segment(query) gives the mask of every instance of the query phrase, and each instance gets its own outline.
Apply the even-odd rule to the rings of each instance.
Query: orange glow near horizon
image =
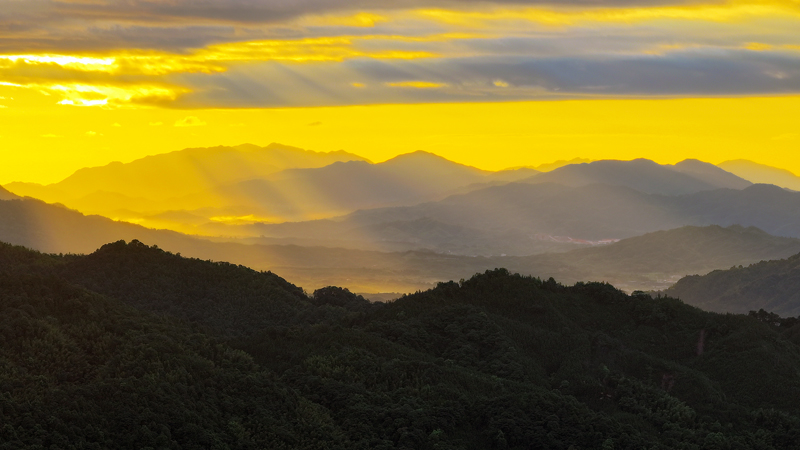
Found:
[[[713,163],[734,159],[747,159],[800,173],[800,134],[796,130],[796,118],[800,116],[800,97],[636,100],[631,99],[361,106],[274,109],[180,110],[153,108],[78,108],[69,106],[39,107],[51,100],[45,94],[11,86],[0,86],[0,105],[15,104],[13,108],[0,108],[0,144],[5,162],[0,166],[0,184],[16,181],[55,183],[82,167],[103,165],[113,161],[127,162],[150,155],[188,148],[249,143],[264,146],[273,142],[319,151],[345,150],[378,162],[416,150],[426,150],[457,162],[489,170],[551,162],[576,157],[595,159],[621,159],[648,158],[660,163],[674,163],[690,157]]]

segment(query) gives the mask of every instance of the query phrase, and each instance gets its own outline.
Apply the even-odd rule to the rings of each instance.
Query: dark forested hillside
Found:
[[[670,295],[680,298],[687,302],[709,310],[727,312],[745,313],[749,311],[763,309],[782,315],[800,316],[800,254],[781,260],[762,261],[745,267],[739,266],[724,270],[717,270],[703,276],[687,276],[666,291]]]
[[[569,286],[494,270],[383,304],[372,304],[342,288],[328,287],[308,295],[275,275],[238,266],[183,258],[138,242],[109,244],[90,255],[46,255],[7,245],[0,246],[0,448],[140,448],[465,449],[791,449],[800,438],[800,409],[794,400],[800,396],[800,334],[791,321],[765,322],[756,317],[707,313],[674,299],[627,295],[605,283],[585,283]]]

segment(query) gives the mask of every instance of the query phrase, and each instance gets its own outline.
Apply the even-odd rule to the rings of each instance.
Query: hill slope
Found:
[[[1,186],[0,187],[0,200],[10,200],[14,199],[19,198],[18,196],[12,193]]]
[[[718,164],[719,167],[742,178],[746,179],[754,183],[761,183],[772,184],[797,191],[800,191],[800,177],[787,170],[757,163],[747,160],[738,159],[726,161]]]
[[[571,287],[496,270],[389,303],[372,305],[340,288],[326,288],[306,298],[294,294],[291,285],[271,284],[276,277],[242,268],[185,259],[136,242],[112,244],[89,256],[48,256],[0,244],[0,381],[3,418],[2,445],[18,449],[52,447],[71,449],[93,447],[366,449],[609,448],[631,449],[794,448],[797,443],[800,354],[795,327],[771,326],[752,317],[706,313],[675,300],[626,296],[607,284],[591,283]],[[240,327],[238,321],[256,315],[250,306],[286,304],[288,316]],[[203,290],[221,311],[190,300]],[[131,307],[145,298],[139,309],[158,308],[159,316]],[[241,303],[225,306],[225,298],[242,298]],[[269,283],[237,283],[242,277]],[[135,287],[135,293],[127,295],[126,283]],[[112,265],[100,275],[92,271]]]
[[[800,255],[795,255],[787,259],[757,262],[746,267],[739,266],[724,270],[717,270],[703,276],[690,276],[683,278],[667,290],[668,295],[679,297],[689,303],[714,311],[743,313],[748,311],[762,309],[781,315],[800,315]]]
[[[249,355],[221,343],[218,336],[168,316],[157,316],[133,307],[120,300],[79,286],[80,266],[91,257],[53,257],[0,243],[0,384],[3,390],[0,407],[3,418],[0,445],[3,449],[151,448],[312,448],[318,440],[343,448],[342,435],[330,427],[330,417],[318,406],[297,395],[270,372],[259,368]],[[151,257],[132,261],[114,257],[112,261],[125,267],[121,274],[106,270],[103,284],[133,287],[141,299],[167,306],[165,297],[154,294],[163,287],[152,278],[142,279],[130,278],[131,271],[140,270],[179,287],[182,280],[215,288],[229,296],[244,289],[228,290],[224,283],[236,281],[230,268],[205,263],[205,270],[183,279],[188,273],[159,273],[166,265],[158,263],[159,251],[132,244],[127,250],[152,253]],[[260,286],[260,296],[292,294],[278,286]],[[169,309],[176,316],[199,307],[198,302]],[[174,269],[196,262],[171,259],[166,267]],[[294,298],[294,311],[311,304]],[[206,319],[216,320],[212,311],[199,308]],[[237,318],[249,313],[239,303]],[[211,273],[223,276],[211,281],[202,275]],[[183,298],[195,294],[182,285]],[[127,252],[115,251],[117,257]]]

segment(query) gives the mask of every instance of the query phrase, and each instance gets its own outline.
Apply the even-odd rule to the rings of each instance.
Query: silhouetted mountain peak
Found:
[[[414,163],[431,161],[446,162],[457,164],[443,157],[427,151],[419,150],[407,153],[396,156],[380,164],[385,164],[389,165],[394,164],[414,162]]]
[[[454,162],[443,157],[429,152],[419,150],[414,152],[403,154],[376,165],[381,168],[394,172],[398,171],[409,173],[413,176],[432,171],[437,177],[445,174],[452,175],[456,173],[465,175],[468,174],[479,176],[491,174],[489,172],[470,166]]]

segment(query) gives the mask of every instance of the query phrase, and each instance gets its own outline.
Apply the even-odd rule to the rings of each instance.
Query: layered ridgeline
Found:
[[[9,183],[6,187],[13,192],[51,202],[58,202],[86,213],[93,213],[164,228],[196,232],[196,226],[209,222],[228,223],[263,221],[278,222],[340,215],[364,208],[416,203],[438,199],[477,183],[502,183],[528,177],[539,172],[528,168],[495,172],[489,172],[456,163],[426,152],[413,152],[375,165],[361,157],[342,151],[325,153],[272,144],[263,148],[252,145],[191,149],[147,157],[125,164],[116,162],[102,167],[81,169],[61,182],[45,186],[28,183]]]
[[[628,187],[644,193],[670,195],[678,195],[722,188],[743,189],[753,184],[748,181],[711,164],[692,159],[688,159],[673,165],[661,165],[646,159],[637,159],[630,161],[604,160],[588,163],[567,165],[548,172],[536,175],[524,181],[535,183],[545,183],[550,182],[573,187],[585,186],[593,184],[604,184]]]
[[[536,184],[551,183],[572,187],[600,184],[627,187],[646,194],[679,195],[724,188],[743,189],[752,183],[715,166],[695,160],[687,160],[674,165],[660,165],[648,160],[618,161],[597,161],[590,163],[552,164],[548,173],[529,168],[490,172],[459,164],[426,152],[413,152],[376,164],[342,151],[323,153],[273,144],[264,148],[251,145],[185,150],[143,158],[126,164],[113,163],[106,166],[82,169],[61,182],[46,186],[23,183],[10,183],[6,187],[14,193],[63,204],[81,211],[195,234],[229,235],[252,234],[253,230],[225,225],[241,223],[298,221],[338,216],[362,209],[408,205],[441,199],[449,195],[482,190],[487,187],[517,181]],[[469,220],[464,226],[476,228]]]
[[[626,291],[666,289],[685,275],[705,274],[713,270],[742,264],[746,265],[763,260],[781,259],[800,252],[800,239],[773,236],[755,228],[746,228],[734,225],[726,228],[715,226],[697,227],[689,226],[671,230],[654,232],[605,245],[562,252],[519,257],[511,256],[471,257],[425,251],[381,252],[294,246],[266,246],[273,264],[270,268],[306,286],[321,286],[327,284],[345,284],[358,292],[410,292],[426,289],[442,280],[467,278],[476,272],[482,272],[488,268],[505,267],[514,272],[554,278],[571,283],[584,280],[607,281]]]
[[[114,162],[104,166],[81,169],[60,182],[44,186],[31,183],[9,183],[6,187],[13,192],[47,201],[64,202],[103,192],[117,194],[123,197],[161,200],[206,190],[213,186],[262,177],[287,169],[321,167],[343,161],[367,161],[360,156],[341,151],[327,153],[310,151],[274,143],[263,148],[250,144],[231,147],[194,148],[146,157],[128,163]]]
[[[800,395],[798,329],[767,324],[754,317],[707,313],[670,298],[629,297],[608,284],[580,283],[572,287],[497,270],[384,304],[371,304],[341,288],[323,288],[309,297],[277,276],[233,265],[189,260],[137,242],[116,242],[86,256],[51,256],[5,245],[0,246],[0,383],[1,445],[5,448],[201,448],[390,449],[613,448],[618,449],[795,448],[800,428],[800,409],[794,400]]]
[[[800,191],[800,177],[787,170],[753,162],[752,161],[739,159],[740,160],[731,160],[720,163],[718,166],[726,171],[748,180],[754,183],[761,183],[772,184],[797,191]]]
[[[320,246],[311,239],[303,245],[271,244],[236,242],[214,242],[164,230],[155,230],[98,216],[86,216],[76,211],[30,199],[0,201],[0,240],[50,253],[89,253],[109,241],[140,239],[170,251],[192,257],[243,264],[256,269],[278,271],[308,289],[332,285],[346,285],[357,292],[411,292],[427,289],[442,280],[467,278],[488,268],[505,267],[516,272],[556,278],[570,283],[585,280],[608,281],[627,291],[664,289],[685,275],[704,274],[716,269],[749,264],[763,260],[786,258],[800,251],[800,241],[794,238],[775,237],[757,229],[732,226],[684,227],[672,230],[654,232],[608,244],[564,252],[529,256],[469,256],[424,250],[388,252]],[[588,246],[566,242],[553,242],[554,248],[563,249]],[[414,224],[421,228],[428,226],[426,218]],[[280,242],[279,240],[257,239],[252,242]],[[470,239],[470,235],[462,234],[464,240]]]
[[[690,276],[683,278],[666,291],[669,295],[679,297],[687,302],[709,310],[740,313],[762,309],[782,315],[800,315],[800,254],[781,260],[763,261],[746,266],[739,265],[726,270],[717,270],[703,276]]]
[[[531,176],[537,171],[525,168],[498,172],[488,172],[453,162],[430,153],[420,151],[398,156],[387,161],[375,164],[363,161],[338,162],[321,168],[303,168],[286,170],[267,176],[230,184],[219,185],[211,189],[165,203],[167,208],[197,210],[213,208],[217,213],[242,216],[253,215],[277,222],[339,215],[362,209],[395,205],[409,205],[440,198],[479,183],[507,182]]]
[[[511,183],[451,196],[443,200],[409,207],[380,208],[360,211],[337,219],[278,224],[257,224],[240,227],[242,235],[256,235],[295,243],[312,242],[317,244],[367,249],[396,250],[430,249],[435,251],[469,255],[495,255],[503,253],[520,256],[584,245],[591,245],[689,225],[754,226],[776,236],[800,237],[800,194],[770,185],[753,185],[744,189],[716,189],[681,195],[647,194],[627,187],[603,184],[572,187],[551,183]]]
[[[342,151],[328,152],[316,152],[274,143],[264,147],[248,144],[232,147],[194,148],[146,157],[128,163],[114,162],[104,166],[81,169],[60,182],[44,186],[33,183],[8,183],[5,188],[19,195],[28,196],[50,202],[58,202],[84,212],[137,221],[144,221],[149,218],[156,225],[190,225],[198,221],[204,223],[216,215],[225,215],[224,211],[214,210],[192,214],[180,205],[180,199],[225,185],[268,176],[287,169],[324,167],[337,162],[356,161],[368,161],[360,156]],[[209,198],[206,207],[214,206],[214,198]]]

